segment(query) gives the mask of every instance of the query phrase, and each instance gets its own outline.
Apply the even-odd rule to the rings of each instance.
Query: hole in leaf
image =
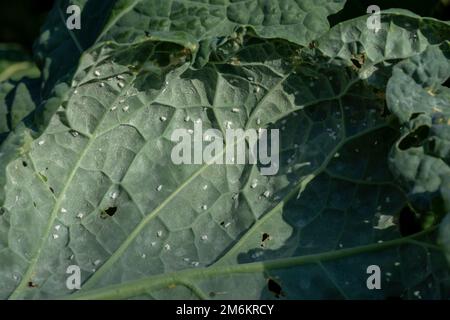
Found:
[[[28,165],[26,161],[22,161],[22,163],[23,167],[27,167]]]
[[[446,87],[449,88],[450,88],[450,78],[449,78],[441,85]]]
[[[264,247],[265,243],[269,240],[270,240],[270,235],[267,233],[263,233],[262,236],[261,241],[261,245],[259,246]]]
[[[418,113],[414,113],[410,116],[410,120],[412,120],[418,117],[422,114],[424,113],[422,112],[416,112]]]
[[[111,207],[107,208],[108,209],[102,211],[101,214],[101,218],[105,219],[106,218],[109,216],[111,217],[116,213],[117,209],[117,207]]]
[[[280,298],[280,296],[283,296],[282,287],[277,282],[272,279],[269,279],[268,282],[268,290],[274,294],[276,298]]]
[[[409,206],[405,206],[401,211],[399,215],[399,230],[402,236],[407,236],[420,232],[422,229],[420,220],[418,216]]]
[[[424,140],[428,137],[430,129],[428,126],[422,126],[409,134],[404,138],[402,140],[399,145],[400,150],[406,150],[412,147],[419,147],[423,144]]]
[[[357,59],[351,59],[351,61],[356,68],[360,69],[362,65],[360,63]]]

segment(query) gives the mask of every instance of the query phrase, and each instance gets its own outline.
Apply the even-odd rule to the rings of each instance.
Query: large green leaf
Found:
[[[49,298],[216,298],[420,298],[449,298],[449,271],[441,245],[448,246],[448,219],[438,228],[440,217],[412,232],[404,227],[403,219],[413,217],[417,208],[416,193],[434,205],[423,207],[440,213],[448,200],[448,183],[435,184],[424,176],[409,178],[409,162],[395,157],[407,130],[414,130],[411,115],[417,110],[439,140],[439,155],[422,147],[422,156],[446,163],[446,145],[439,127],[426,122],[432,109],[402,102],[413,93],[426,101],[447,108],[445,82],[448,59],[445,40],[448,23],[421,18],[404,11],[383,12],[383,27],[376,36],[364,28],[367,17],[340,24],[327,33],[326,15],[338,10],[344,1],[323,1],[324,10],[311,1],[233,1],[226,4],[195,1],[118,1],[95,4],[91,1],[77,1],[85,14],[103,5],[105,18],[86,22],[93,30],[68,31],[63,27],[65,2],[58,2],[37,45],[38,56],[44,60],[42,95],[46,98],[33,119],[39,136],[35,138],[26,121],[20,122],[0,148],[8,158],[1,163],[0,260],[0,297],[14,299]],[[199,119],[205,128],[280,129],[279,171],[273,176],[260,175],[260,165],[173,164],[171,133],[180,128],[193,129]],[[82,271],[82,289],[78,293],[66,288],[67,266],[78,265]],[[367,267],[377,264],[382,272],[382,290],[367,289]],[[241,6],[255,6],[251,17],[242,16]],[[438,171],[427,170],[429,177],[444,173],[442,165]],[[439,92],[425,97],[430,85]],[[291,26],[283,25],[294,16]],[[390,113],[385,111],[386,97]],[[409,38],[412,31],[418,39]]]
[[[380,30],[376,31],[367,28],[368,15],[340,23],[332,28],[329,32],[317,40],[319,48],[324,54],[334,59],[342,59],[350,66],[358,70],[361,77],[368,80],[371,84],[384,88],[391,75],[392,67],[402,59],[408,58],[419,54],[431,45],[439,44],[449,39],[450,23],[430,18],[423,18],[405,10],[395,9],[380,11]]]
[[[79,0],[73,1],[61,0],[56,2],[43,29],[42,33],[36,44],[36,56],[44,63],[45,93],[49,94],[55,83],[66,80],[76,66],[77,62],[83,51],[94,45],[110,41],[128,45],[150,39],[176,42],[186,47],[199,57],[199,65],[206,64],[211,49],[228,37],[233,37],[233,32],[239,27],[250,28],[260,36],[266,38],[279,38],[286,39],[298,44],[305,45],[330,29],[327,16],[337,12],[343,7],[345,0],[309,0],[297,1],[293,0],[273,1],[258,0],[242,1],[227,1],[223,0],[207,1],[189,1],[181,0],[167,1],[139,0],[95,1]],[[66,21],[69,16],[66,12],[66,8],[73,3],[81,8],[81,29],[66,29]],[[239,39],[235,39],[233,46],[240,46]]]
[[[386,297],[392,295],[411,295],[418,290],[425,297],[440,297],[441,293],[427,286],[441,286],[441,273],[448,273],[441,254],[426,235],[416,240],[401,237],[394,218],[408,201],[390,174],[387,163],[389,149],[397,135],[382,114],[383,102],[353,71],[305,49],[282,41],[264,41],[246,37],[243,49],[224,60],[213,60],[198,71],[186,67],[190,64],[178,59],[164,66],[160,58],[179,49],[169,44],[147,41],[132,47],[109,45],[86,53],[75,76],[78,84],[51,119],[49,126],[24,155],[8,165],[6,192],[2,228],[8,229],[8,238],[2,241],[1,260],[2,293],[3,297],[18,298],[63,297],[71,292],[65,287],[66,268],[74,263],[83,269],[82,297],[89,297],[96,289],[118,284],[122,289],[103,289],[97,297],[133,298],[148,294],[157,297],[226,297],[241,298],[275,297],[267,290],[267,281],[280,283],[287,298]],[[205,126],[223,130],[230,121],[233,128],[256,128],[260,126],[281,129],[280,168],[276,176],[261,176],[255,165],[174,165],[170,158],[172,146],[171,131],[177,128],[191,128],[198,118]],[[383,291],[369,291],[366,286],[366,268],[372,264],[379,264],[385,272]],[[103,212],[111,208],[118,208],[111,217]],[[150,277],[137,287],[132,281]],[[313,280],[321,283],[312,288]]]

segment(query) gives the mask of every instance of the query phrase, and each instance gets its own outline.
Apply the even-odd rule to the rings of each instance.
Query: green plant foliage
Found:
[[[327,18],[343,9],[344,0],[223,1],[151,0],[82,1],[57,1],[34,47],[41,74],[40,78],[1,79],[0,96],[0,299],[148,299],[383,299],[391,297],[437,299],[449,298],[449,218],[445,216],[450,210],[450,90],[444,85],[450,75],[450,23],[394,9],[381,12],[381,29],[377,32],[367,29],[367,16],[341,22],[330,29]],[[256,164],[173,164],[171,133],[180,128],[192,129],[199,118],[205,128],[280,129],[279,171],[273,176],[262,176]],[[65,28],[65,7],[75,3],[82,8],[80,31]],[[79,265],[83,282],[79,291],[66,288],[67,266]],[[368,290],[366,283],[369,265],[379,265],[382,271],[381,290]],[[0,77],[9,66],[0,59]]]

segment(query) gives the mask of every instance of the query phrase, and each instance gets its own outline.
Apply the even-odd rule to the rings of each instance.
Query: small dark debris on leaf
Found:
[[[55,193],[53,188],[51,187],[49,187],[49,190],[54,194]]]
[[[315,41],[313,41],[309,43],[309,48],[312,49],[317,48],[317,42]]]
[[[36,285],[33,281],[29,281],[28,283],[28,287],[32,288],[36,288],[37,287],[37,283]]]
[[[22,163],[23,167],[27,167],[28,165],[26,161],[22,161]]]

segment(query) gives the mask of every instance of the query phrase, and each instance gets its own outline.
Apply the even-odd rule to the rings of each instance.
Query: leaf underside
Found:
[[[0,114],[1,171],[0,176],[0,298],[7,299],[149,299],[382,299],[391,297],[437,299],[449,298],[449,270],[445,253],[449,254],[448,217],[438,225],[450,208],[449,188],[450,174],[450,93],[445,83],[449,77],[449,23],[423,18],[403,10],[382,12],[381,30],[376,33],[366,27],[367,16],[340,23],[329,30],[327,16],[340,10],[345,1],[127,1],[102,2],[78,1],[90,29],[67,31],[63,17],[68,1],[57,2],[34,49],[43,66],[39,99],[22,83],[14,90],[2,83]],[[192,129],[199,119],[205,129],[280,129],[279,171],[274,176],[262,176],[259,165],[208,164],[176,165],[171,159],[173,129]],[[66,288],[67,266],[78,265],[82,271],[82,289],[77,292]],[[379,265],[382,271],[382,290],[368,290],[366,282],[369,265]],[[404,226],[405,219],[413,219],[413,231]],[[11,104],[16,111],[14,118],[5,114]],[[107,17],[86,14],[102,9]],[[425,227],[425,217],[433,220]]]

